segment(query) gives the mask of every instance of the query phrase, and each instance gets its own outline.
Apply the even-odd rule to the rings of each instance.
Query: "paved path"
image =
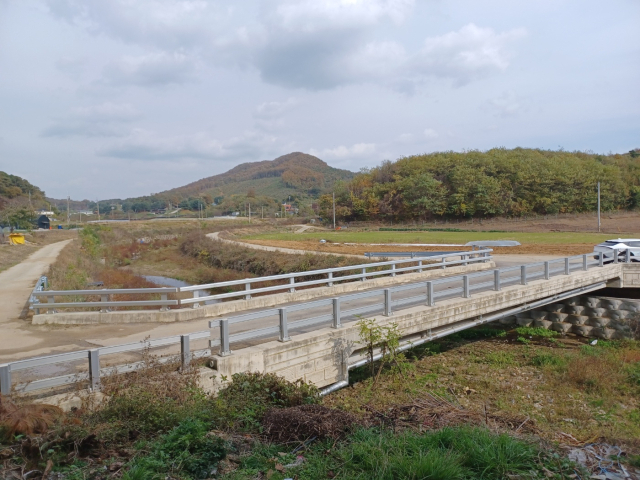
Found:
[[[311,253],[321,255],[329,255],[364,259],[367,258],[363,255],[344,254],[329,252],[323,252],[303,250],[261,245],[253,244],[234,240],[226,239],[218,235],[221,232],[215,232],[213,233],[207,234],[207,237],[224,242],[258,250],[267,251],[286,253],[291,254],[306,254]]]

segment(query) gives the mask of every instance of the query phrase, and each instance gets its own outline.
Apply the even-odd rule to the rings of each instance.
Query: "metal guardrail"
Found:
[[[364,314],[382,313],[383,316],[390,316],[395,308],[419,305],[434,306],[437,300],[460,297],[470,298],[472,293],[491,290],[500,291],[503,285],[527,285],[529,281],[549,278],[559,275],[570,275],[572,271],[580,270],[585,271],[594,266],[603,266],[603,260],[589,260],[590,255],[580,255],[554,260],[442,278],[437,280],[413,283],[390,288],[380,289],[298,304],[286,307],[263,310],[211,321],[209,327],[219,329],[219,338],[210,341],[210,347],[220,347],[220,356],[226,356],[231,354],[230,344],[268,336],[278,335],[279,342],[289,341],[289,330],[325,323],[339,329],[345,319],[353,320]],[[233,334],[229,333],[229,326],[250,321],[269,319],[276,316],[278,321],[269,326],[249,330]],[[313,316],[289,322],[289,314],[301,311],[312,311]],[[373,299],[355,308],[344,309],[344,304],[356,301],[360,302]],[[317,314],[325,307],[326,313]],[[554,268],[559,263],[561,268]]]
[[[464,253],[463,251],[453,251],[449,252],[365,252],[364,256],[368,258],[379,257],[387,258],[400,257],[407,257],[411,258],[422,257],[432,257],[441,255],[446,254],[452,255]]]
[[[36,294],[45,290],[48,289],[48,278],[45,276],[41,276],[35,286],[30,296],[29,300],[30,308],[33,309],[35,314],[40,314],[40,309],[38,306],[39,302],[39,298]]]
[[[181,350],[180,356],[181,368],[188,369],[191,359],[205,357],[210,355],[210,348],[191,352],[189,341],[210,338],[210,331],[202,331],[183,335],[179,335],[153,340],[72,352],[21,360],[0,365],[0,394],[9,395],[14,390],[22,393],[88,381],[90,388],[94,389],[98,387],[101,376],[131,372],[139,369],[143,366],[143,362],[138,362],[110,367],[100,368],[100,359],[106,355],[118,354],[130,352],[142,352],[147,349],[180,344]],[[12,386],[12,373],[19,371],[55,364],[73,362],[76,361],[88,361],[88,372],[46,378]],[[159,361],[164,362],[175,359],[170,357]]]
[[[421,272],[426,269],[479,263],[491,260],[491,249],[463,252],[448,252],[428,257],[429,263],[423,264],[423,259],[404,259],[293,273],[175,288],[106,289],[88,290],[34,290],[32,306],[38,312],[46,307],[48,313],[56,313],[56,308],[100,308],[101,312],[108,313],[110,307],[135,307],[160,306],[162,311],[168,310],[171,305],[180,307],[190,305],[195,309],[203,302],[241,297],[249,300],[253,294],[275,292],[285,290],[293,293],[296,288],[320,285],[332,286],[336,282],[360,280],[386,275],[394,276],[399,273]],[[112,301],[110,296],[128,294],[160,294],[160,300]],[[86,296],[100,296],[100,301],[77,301],[57,302],[55,297]],[[201,292],[221,288],[230,287],[244,285],[244,290],[218,294],[201,296]],[[167,295],[191,292],[192,298],[169,300]],[[253,284],[286,280],[287,283],[256,288],[252,288]],[[326,278],[308,280],[303,277],[326,276]],[[46,303],[40,303],[39,298],[47,298]],[[460,260],[448,260],[460,256]]]
[[[588,261],[591,255],[580,255],[555,260],[443,278],[431,281],[413,283],[390,288],[369,291],[249,313],[210,322],[208,327],[220,329],[220,338],[211,340],[211,331],[203,331],[142,342],[105,347],[21,360],[0,365],[0,394],[9,395],[12,390],[27,392],[87,381],[91,388],[98,388],[101,376],[134,371],[142,367],[144,363],[138,362],[116,366],[100,368],[100,357],[106,355],[142,351],[146,349],[181,344],[180,360],[183,368],[188,368],[191,359],[210,356],[212,347],[220,346],[220,356],[231,355],[230,343],[278,334],[280,342],[290,341],[289,330],[330,322],[332,328],[340,328],[346,319],[355,319],[357,315],[380,312],[385,316],[391,316],[393,309],[418,305],[434,306],[437,300],[459,297],[470,298],[472,294],[482,291],[500,291],[503,286],[518,284],[525,285],[531,280],[546,279],[559,275],[569,275],[574,271],[586,271],[591,267],[604,265],[602,256],[597,260]],[[49,365],[75,361],[88,361],[88,372],[42,379],[13,386],[11,376],[13,372]],[[271,316],[278,316],[278,324],[229,335],[229,325],[267,318]],[[190,341],[210,338],[210,348],[194,351],[190,351]],[[464,326],[443,327],[441,336],[476,325],[479,321],[466,322]],[[300,319],[289,323],[287,315],[312,310],[315,316]],[[374,299],[372,303],[344,310],[343,306],[353,300]],[[554,301],[557,295],[550,299],[546,299],[516,308],[514,312]],[[560,296],[572,295],[587,291],[583,288],[564,292]],[[625,263],[631,263],[628,253],[624,259]],[[619,259],[616,253],[612,263],[618,263]],[[485,323],[494,317],[489,316],[480,322]],[[328,312],[317,314],[322,308],[327,308]],[[394,298],[396,294],[402,294],[402,298]],[[599,285],[591,285],[589,289],[595,288]],[[416,294],[411,290],[422,290]],[[429,336],[428,340],[437,337]],[[558,264],[561,268],[553,268]]]

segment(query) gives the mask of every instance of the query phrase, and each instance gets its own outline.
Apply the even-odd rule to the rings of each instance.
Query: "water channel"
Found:
[[[160,286],[175,287],[186,287],[193,285],[184,281],[169,277],[150,275],[142,275],[146,280]],[[206,290],[202,290],[198,292],[199,297],[206,297],[212,294]],[[219,303],[221,300],[213,299],[203,302],[207,305]]]

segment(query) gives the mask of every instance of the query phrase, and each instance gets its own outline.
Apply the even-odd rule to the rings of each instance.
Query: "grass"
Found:
[[[262,472],[266,472],[266,478],[277,480],[288,478],[315,479],[338,478],[356,480],[432,479],[437,480],[491,479],[504,478],[510,475],[526,474],[529,479],[532,471],[542,474],[544,466],[555,473],[574,473],[570,462],[554,466],[550,456],[537,445],[503,434],[493,433],[484,428],[462,427],[452,427],[423,433],[408,431],[398,434],[388,430],[368,429],[359,430],[338,444],[324,443],[314,446],[304,454],[305,461],[301,466],[283,471],[282,463],[292,461],[286,454],[279,458],[276,448],[262,448],[249,457],[243,460],[238,470],[222,478],[226,480],[253,479]],[[274,457],[281,463],[275,464]]]
[[[270,233],[255,235],[246,235],[244,239],[264,240],[302,241],[309,240],[318,241],[322,239],[329,241],[343,243],[437,243],[464,244],[473,240],[514,240],[524,244],[542,244],[559,245],[580,243],[591,244],[596,244],[612,237],[612,234],[603,234],[581,233],[577,238],[575,233],[567,232],[536,233],[522,232],[405,232],[373,231],[351,231],[347,230],[341,231],[290,233]],[[575,242],[578,237],[579,242]]]
[[[523,336],[538,337],[547,338],[556,337],[559,335],[558,332],[540,327],[519,327],[515,329],[515,330],[518,335]]]

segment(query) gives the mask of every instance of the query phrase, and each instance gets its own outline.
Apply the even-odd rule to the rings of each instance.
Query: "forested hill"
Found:
[[[0,171],[0,210],[13,206],[17,206],[28,205],[29,199],[29,194],[31,194],[32,205],[39,206],[44,200],[44,192],[40,189],[19,176],[13,175]]]
[[[597,205],[596,184],[601,181],[602,210],[637,208],[640,203],[640,152],[634,150],[627,154],[600,155],[577,152],[555,151],[517,148],[513,149],[498,148],[486,151],[444,152],[404,157],[394,162],[383,162],[380,166],[359,174],[341,191],[337,193],[337,216],[347,219],[366,219],[405,218],[422,219],[447,217],[487,217],[500,215],[520,216],[532,213],[546,214],[594,211]],[[321,208],[326,212],[331,200],[325,196],[321,200]]]
[[[275,198],[280,200],[290,194],[315,196],[332,187],[337,180],[350,180],[355,174],[349,171],[333,168],[317,157],[299,152],[294,152],[275,159],[241,164],[225,173],[201,179],[185,186],[162,192],[158,196],[186,198],[206,194],[214,197],[236,194],[246,194],[250,191],[255,195]]]

